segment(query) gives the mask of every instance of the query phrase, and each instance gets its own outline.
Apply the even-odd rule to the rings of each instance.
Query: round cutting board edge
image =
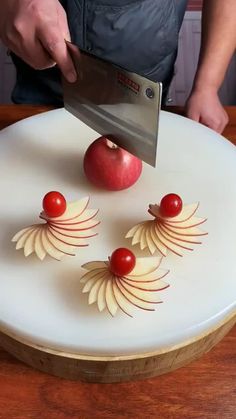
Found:
[[[118,356],[100,357],[81,355],[57,351],[41,346],[33,344],[10,333],[6,330],[0,329],[0,343],[4,349],[21,361],[34,368],[47,373],[63,378],[88,382],[105,383],[111,383],[131,381],[153,377],[168,373],[185,365],[199,358],[204,354],[212,349],[233,327],[236,321],[236,311],[233,312],[222,320],[213,328],[202,334],[171,348],[166,348],[160,351],[129,356]]]

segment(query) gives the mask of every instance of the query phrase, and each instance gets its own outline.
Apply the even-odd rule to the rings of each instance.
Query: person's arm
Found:
[[[65,77],[72,82],[76,80],[76,74],[72,60],[68,52],[65,40],[70,40],[70,36],[68,26],[66,14],[58,0],[0,0],[0,38],[9,49],[24,60],[28,64],[36,69],[43,69],[51,67],[57,63]]]
[[[187,117],[202,123],[220,133],[222,132],[228,122],[228,117],[221,104],[218,95],[218,91],[224,79],[228,66],[236,47],[236,0],[205,0],[203,5],[202,24],[202,38],[199,62],[193,86],[192,92],[186,106]]]

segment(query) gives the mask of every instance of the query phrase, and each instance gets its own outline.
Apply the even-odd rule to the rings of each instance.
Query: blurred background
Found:
[[[198,60],[201,34],[201,16],[202,0],[189,0],[188,7],[180,34],[178,58],[177,59],[175,69],[175,75],[169,92],[168,103],[170,105],[183,105],[185,102],[190,92]],[[6,50],[2,44],[0,44],[0,103],[11,103],[11,93],[15,80],[15,70],[10,58],[7,54]],[[221,102],[225,105],[236,105],[236,54],[233,58],[229,68],[223,85],[220,91]]]

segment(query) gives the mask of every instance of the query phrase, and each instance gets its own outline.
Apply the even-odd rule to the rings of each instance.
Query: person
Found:
[[[63,105],[60,72],[72,83],[76,80],[76,73],[64,40],[70,40],[84,50],[89,51],[97,56],[110,61],[128,70],[163,83],[165,98],[172,78],[177,51],[178,36],[188,0],[0,0],[0,38],[10,50],[17,70],[17,79],[12,98],[15,103],[26,103],[49,104],[57,106]],[[219,100],[218,91],[235,48],[236,22],[236,0],[205,0],[203,5],[202,40],[199,63],[191,94],[186,105],[187,116],[221,133],[228,122],[228,117]]]

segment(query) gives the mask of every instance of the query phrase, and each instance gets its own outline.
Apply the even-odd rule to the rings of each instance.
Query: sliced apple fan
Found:
[[[154,220],[148,220],[136,225],[126,234],[126,238],[132,238],[132,245],[139,244],[142,250],[148,248],[148,249],[152,255],[157,251],[159,251],[161,255],[166,256],[168,250],[179,256],[183,256],[183,251],[186,250],[192,251],[195,244],[202,244],[198,237],[206,235],[207,233],[201,231],[198,226],[206,221],[206,219],[194,216],[199,206],[199,203],[184,206],[181,212],[178,216],[170,218],[162,217],[160,213],[160,207],[157,205],[149,205],[149,213],[155,217]]]
[[[25,257],[29,256],[30,254],[35,253],[40,260],[43,260],[47,254],[48,255],[55,259],[60,260],[66,255],[74,256],[75,248],[80,247],[88,246],[87,239],[95,236],[98,234],[93,232],[93,228],[97,226],[100,223],[94,218],[97,214],[99,210],[87,209],[90,198],[86,197],[78,201],[67,204],[67,208],[63,216],[50,218],[46,216],[44,212],[40,213],[40,218],[44,220],[45,224],[35,224],[20,231],[13,237],[12,241],[16,243],[16,249],[20,249],[23,248]]]
[[[161,257],[148,257],[146,258],[137,258],[135,267],[131,273],[123,277],[119,277],[112,274],[109,267],[109,262],[101,261],[90,262],[81,266],[88,271],[81,277],[80,282],[84,284],[82,292],[88,294],[88,304],[96,303],[99,311],[101,312],[106,309],[112,316],[116,315],[119,309],[127,315],[131,317],[135,308],[151,311],[155,311],[155,305],[162,302],[158,296],[158,292],[170,286],[161,280],[166,276],[168,272],[160,269]]]

